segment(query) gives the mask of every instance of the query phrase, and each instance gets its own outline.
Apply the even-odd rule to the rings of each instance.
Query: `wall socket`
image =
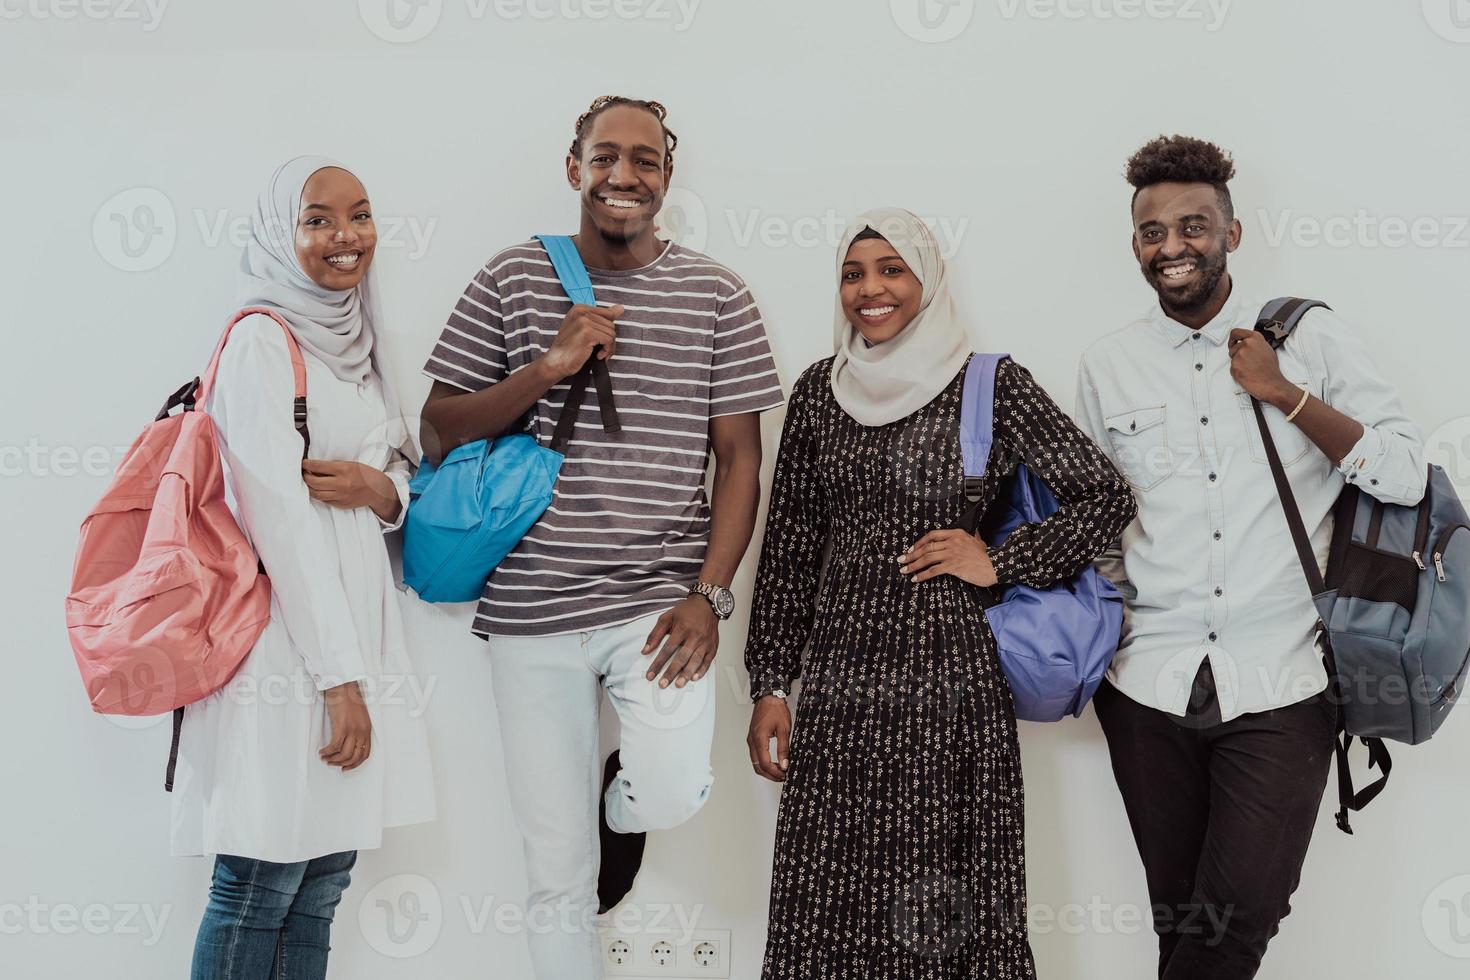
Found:
[[[625,932],[613,928],[604,928],[600,932],[604,971],[607,976],[641,978],[645,980],[696,980],[700,978],[726,978],[730,977],[731,935],[728,930],[694,930],[686,935],[673,931]]]

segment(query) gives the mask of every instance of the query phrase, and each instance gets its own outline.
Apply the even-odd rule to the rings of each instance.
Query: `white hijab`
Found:
[[[919,311],[898,335],[881,344],[869,346],[858,329],[849,322],[839,294],[836,305],[835,358],[832,369],[832,389],[839,406],[861,424],[874,427],[893,423],[914,413],[940,395],[964,366],[973,348],[945,278],[945,266],[938,242],[927,225],[910,211],[894,208],[877,208],[862,214],[847,229],[836,253],[839,281],[849,248],[856,236],[869,227],[884,237],[920,281],[923,288]]]
[[[299,345],[325,364],[338,379],[363,386],[376,371],[380,380],[387,412],[385,441],[416,463],[419,457],[411,426],[402,418],[393,385],[377,363],[376,330],[382,319],[377,293],[376,264],[372,264],[357,287],[347,290],[330,290],[316,283],[304,272],[296,254],[294,240],[306,182],[318,171],[330,167],[352,172],[330,157],[297,156],[278,167],[258,198],[240,268],[236,307],[265,306],[277,310],[290,326]]]

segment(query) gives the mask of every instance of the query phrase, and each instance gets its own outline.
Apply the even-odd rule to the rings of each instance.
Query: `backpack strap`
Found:
[[[1251,400],[1270,468],[1304,574],[1314,597],[1326,591],[1325,584],[1286,473],[1265,418],[1261,402],[1253,396]],[[1265,336],[1275,350],[1283,345],[1305,313],[1316,307],[1327,308],[1325,304],[1317,301],[1286,297],[1268,302],[1262,309],[1255,326],[1256,331]]]
[[[981,516],[981,506],[978,499],[980,482],[986,472],[993,443],[994,395],[996,374],[999,362],[1009,357],[1007,353],[974,353],[968,361],[962,391],[960,418],[960,440],[966,497],[974,504],[962,520],[961,527],[973,533]]]
[[[962,393],[960,428],[960,442],[966,480],[979,479],[986,470],[993,441],[994,402],[995,380],[999,362],[1010,356],[1004,353],[974,353],[968,362]]]
[[[310,446],[310,435],[307,423],[307,385],[305,365],[298,342],[284,318],[277,311],[264,307],[250,307],[237,312],[227,323],[202,379],[196,379],[196,389],[192,394],[193,402],[201,403],[205,402],[214,385],[219,363],[230,334],[235,326],[246,317],[256,314],[268,316],[281,327],[285,337],[293,369],[294,391],[293,416],[295,429],[303,439],[302,459],[307,458]],[[186,403],[186,410],[193,405]]]
[[[197,377],[173,394],[155,419],[160,421],[174,407],[182,405],[185,411],[193,411],[197,404],[205,402],[214,385],[220,360],[229,337],[235,325],[248,316],[258,314],[269,316],[283,329],[293,370],[293,423],[303,441],[302,458],[307,458],[310,447],[310,435],[307,423],[307,385],[305,365],[299,345],[285,320],[277,311],[264,307],[250,307],[238,312],[227,322],[203,376]],[[182,705],[173,711],[171,741],[164,782],[165,792],[172,792],[185,709]],[[258,561],[258,570],[264,574],[264,563]]]
[[[616,409],[608,365],[594,353],[570,380],[570,389],[554,431],[551,448],[561,453],[570,441],[585,395],[585,391],[589,380],[596,386],[603,431],[616,434],[622,430]],[[574,304],[596,306],[596,300],[585,265],[570,236],[538,235],[538,239],[546,250],[565,292]]]
[[[1306,313],[1315,308],[1331,309],[1325,302],[1292,297],[1282,297],[1270,301],[1264,305],[1258,316],[1255,329],[1266,337],[1273,348],[1280,348]]]
[[[1360,811],[1385,788],[1392,766],[1391,757],[1381,738],[1360,738],[1369,751],[1369,767],[1378,769],[1381,776],[1360,791],[1355,790],[1347,755],[1355,737],[1346,733],[1344,687],[1325,625],[1320,624],[1323,657],[1329,680],[1329,690],[1338,710],[1334,743],[1338,780],[1339,809],[1335,818],[1338,829],[1352,835],[1348,811]],[[1313,598],[1327,591],[1324,579],[1287,475],[1265,417],[1261,402],[1252,396],[1252,406],[1267,458],[1303,573]],[[1281,348],[1306,312],[1318,307],[1331,308],[1319,301],[1284,296],[1264,304],[1254,328],[1265,337],[1274,349]],[[1337,512],[1339,520],[1344,512],[1341,500]]]

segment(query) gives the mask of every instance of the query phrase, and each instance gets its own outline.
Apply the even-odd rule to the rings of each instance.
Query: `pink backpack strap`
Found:
[[[310,435],[307,426],[307,390],[306,369],[299,345],[289,326],[279,313],[266,307],[251,307],[239,311],[228,322],[215,349],[205,373],[198,385],[194,400],[198,403],[204,403],[213,387],[220,359],[231,332],[240,321],[253,314],[269,316],[281,327],[285,337],[292,364],[294,379],[294,426],[303,439],[303,458],[306,458],[310,445]]]

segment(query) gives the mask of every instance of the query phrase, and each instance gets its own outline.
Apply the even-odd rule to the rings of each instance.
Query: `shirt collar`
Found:
[[[1242,310],[1248,308],[1243,304],[1241,288],[1233,280],[1231,292],[1220,312],[1204,326],[1197,331],[1180,322],[1169,317],[1157,303],[1151,309],[1150,318],[1166,342],[1172,347],[1178,347],[1197,332],[1217,346],[1221,345],[1227,340],[1232,329],[1238,326],[1254,327],[1254,315],[1248,324],[1239,320]]]

